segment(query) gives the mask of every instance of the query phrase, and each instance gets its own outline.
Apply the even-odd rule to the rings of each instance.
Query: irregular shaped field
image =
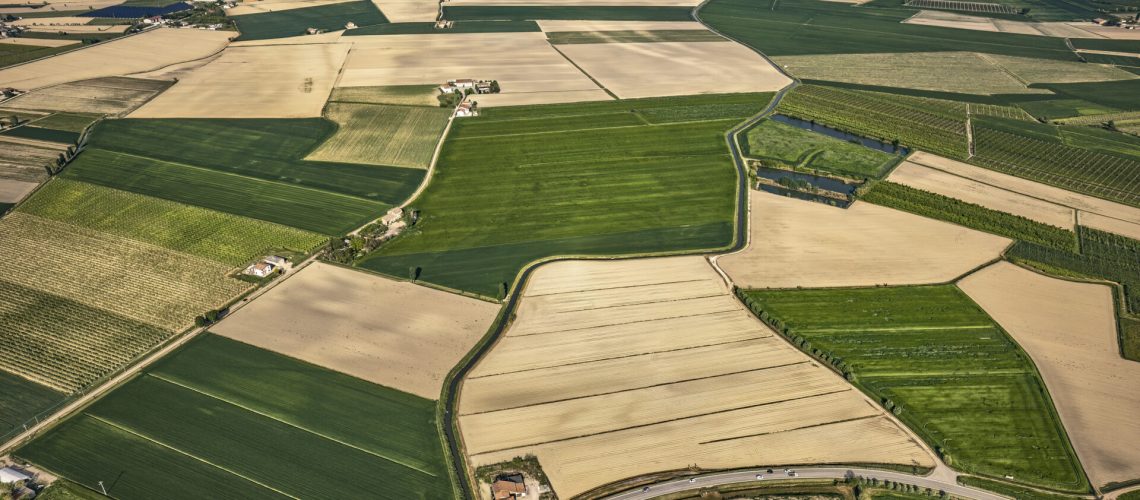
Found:
[[[747,155],[761,159],[766,165],[770,159],[787,167],[802,167],[859,178],[881,178],[891,166],[897,163],[898,156],[777,121],[773,119],[766,119],[747,131]]]
[[[494,297],[528,261],[552,255],[621,254],[721,247],[731,242],[736,176],[722,133],[760,109],[770,97],[762,93],[489,109],[476,119],[457,119],[446,141],[431,185],[413,204],[423,216],[413,233],[375,251],[359,265],[399,277],[408,276],[409,267],[420,267],[422,280]]]
[[[953,284],[915,287],[809,290],[749,290],[746,295],[754,309],[786,325],[795,341],[830,358],[839,358],[854,375],[855,385],[894,409],[901,420],[943,454],[957,470],[1013,479],[1017,482],[1079,493],[1087,491],[1088,484],[1036,370],[1023,351],[989,316]]]
[[[372,0],[388,20],[393,23],[424,22],[434,23],[439,15],[440,3],[430,0]]]
[[[453,110],[439,107],[395,106],[338,103],[327,104],[325,115],[338,124],[337,132],[307,156],[306,160],[385,165],[427,169]]]
[[[22,430],[22,425],[29,420],[34,421],[35,416],[43,410],[61,402],[65,399],[65,395],[47,386],[30,381],[22,377],[0,370],[0,391],[5,395],[0,400],[0,435],[7,435],[7,433]]]
[[[459,404],[459,424],[473,465],[495,463],[529,453],[535,453],[559,495],[573,496],[617,480],[649,473],[684,469],[694,463],[705,469],[792,463],[886,463],[928,467],[934,464],[927,450],[882,411],[835,374],[819,366],[763,326],[734,299],[716,272],[699,256],[607,262],[570,261],[544,265],[533,273],[512,326],[465,380]]]
[[[256,2],[243,2],[227,10],[225,14],[229,17],[272,12],[278,12],[296,9],[336,4],[355,1],[357,0],[260,0]]]
[[[131,114],[135,118],[282,118],[319,117],[350,47],[345,44],[291,44],[233,47],[224,51],[220,57],[182,77],[173,87]]]
[[[140,34],[102,43],[80,50],[6,69],[0,70],[0,87],[13,87],[24,90],[29,90],[79,80],[149,71],[173,64],[205,57],[223,49],[232,32],[185,29],[157,29]]]
[[[775,91],[791,83],[790,79],[749,48],[734,42],[717,42],[600,43],[559,45],[559,50],[603,86],[621,98],[718,93]]]
[[[1114,303],[1111,289],[1100,284],[1079,283],[1047,277],[1003,261],[969,276],[959,283],[960,287],[1007,330],[1024,348],[1037,364],[1053,399],[1093,484],[1097,486],[1140,478],[1140,450],[1130,444],[1140,441],[1140,423],[1134,418],[1136,408],[1140,407],[1140,395],[1134,390],[1140,383],[1140,363],[1121,359],[1118,346]]]
[[[934,283],[949,281],[986,262],[998,258],[1011,241],[1004,238],[876,205],[858,202],[847,209],[765,193],[753,193],[751,198],[750,243],[746,250],[721,257],[718,262],[738,285],[751,288],[823,287]]]
[[[37,187],[39,183],[0,178],[0,203],[16,204]]]
[[[317,263],[309,266],[261,298],[214,327],[212,332],[429,399],[438,399],[445,375],[487,331],[499,308],[494,304],[326,264]]]
[[[5,108],[59,111],[78,113],[111,114],[129,113],[169,87],[173,83],[168,81],[118,77],[106,77],[63,84],[37,90],[4,102]]]
[[[433,402],[217,336],[206,335],[150,368],[146,374],[119,388],[79,414],[15,453],[92,489],[102,480],[109,494],[123,499],[220,497],[225,498],[291,498],[338,497],[395,499],[407,497],[441,499],[453,497],[435,421],[435,406]],[[310,470],[325,480],[314,481],[298,469]]]
[[[48,176],[45,165],[53,164],[60,153],[67,148],[62,144],[30,140],[4,135],[0,135],[0,179],[8,179],[26,182],[39,182],[45,180]]]
[[[354,0],[345,2],[323,2],[314,6],[307,6],[256,13],[228,13],[236,22],[241,33],[237,40],[243,41],[281,38],[305,35],[306,30],[310,28],[327,31],[342,31],[349,22],[359,26],[368,26],[388,22],[371,0]]]

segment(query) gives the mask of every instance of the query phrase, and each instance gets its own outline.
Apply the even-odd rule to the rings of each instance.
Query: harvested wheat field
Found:
[[[1046,224],[1067,229],[1073,230],[1076,218],[1074,209],[1037,198],[980,182],[906,160],[889,175],[889,181],[979,205],[987,208],[1020,216]]]
[[[588,20],[540,20],[536,22],[542,31],[548,33],[561,32],[612,31],[652,31],[697,30],[704,31],[709,29],[696,21],[610,21]]]
[[[100,77],[121,75],[155,70],[168,65],[205,57],[224,48],[232,33],[220,31],[163,28],[98,44],[37,61],[0,70],[0,87],[13,87],[24,90],[29,90],[69,82]]]
[[[27,27],[27,31],[31,32],[46,33],[58,33],[63,32],[69,34],[115,33],[124,33],[131,27],[128,25],[68,25],[64,26],[32,25]]]
[[[827,287],[920,284],[946,282],[998,257],[1012,240],[868,203],[858,202],[847,209],[765,193],[752,193],[750,204],[750,242],[746,250],[721,257],[717,263],[741,287],[760,288]]]
[[[417,168],[427,168],[430,164],[436,147],[447,125],[452,110],[436,107],[412,106],[397,106],[349,103],[329,103],[326,109],[326,117],[338,124],[337,132],[306,157],[307,160],[383,165]]]
[[[1140,477],[1140,423],[1136,416],[1140,409],[1140,363],[1125,360],[1119,355],[1112,290],[1106,285],[1073,282],[1047,277],[1006,262],[1000,262],[967,277],[958,285],[1007,331],[1031,356],[1041,373],[1081,461],[1094,485],[1130,480]]]
[[[61,47],[80,43],[80,40],[50,39],[26,38],[4,38],[0,40],[0,44],[39,46],[44,47]]]
[[[914,163],[999,189],[1024,195],[1057,205],[1077,210],[1077,218],[1080,224],[1096,229],[1134,238],[1140,238],[1140,208],[1125,205],[1043,184],[923,152],[916,152],[908,158],[908,162]],[[943,193],[948,196],[955,195]]]
[[[734,41],[690,43],[686,42],[578,44],[558,46],[562,52],[602,85],[621,98],[629,98],[710,93],[773,91],[788,85],[791,81],[755,52]]]
[[[544,33],[496,33],[433,35],[392,35],[352,37],[354,43],[337,87],[438,84],[451,80],[465,78],[498,80],[503,91],[489,99],[479,98],[480,105],[510,104],[515,94],[520,94],[528,104],[537,96],[545,102],[564,102],[563,93],[571,93],[573,100],[590,97],[594,100],[608,100],[609,96],[551,47]]]
[[[215,333],[432,400],[439,397],[444,376],[486,332],[498,312],[498,305],[323,263],[315,263],[302,270],[256,301],[243,308],[211,329]]]
[[[241,15],[283,11],[301,8],[315,7],[348,2],[353,0],[257,0],[253,1],[244,1],[225,11],[227,17],[237,16]]]
[[[0,177],[0,203],[12,204],[20,201],[36,188],[39,184],[38,182],[20,181],[19,180],[7,179]]]
[[[1064,23],[1044,22],[1012,21],[937,10],[920,10],[917,14],[903,21],[904,24],[910,24],[961,29],[979,31],[1004,32],[1042,36],[1055,36],[1077,38],[1087,38],[1096,36],[1078,28],[1070,26]]]
[[[171,85],[171,81],[155,80],[121,77],[105,77],[62,84],[36,90],[5,102],[5,108],[57,111],[63,112],[109,114],[124,114],[137,108]]]
[[[373,2],[381,12],[392,23],[414,22],[435,22],[439,14],[440,3],[432,0],[373,0]]]
[[[543,265],[530,278],[513,325],[465,380],[460,399],[460,426],[473,466],[494,463],[529,453],[535,453],[559,495],[572,496],[613,481],[652,472],[682,469],[693,463],[708,469],[770,464],[856,462],[932,465],[928,451],[857,390],[786,343],[744,309],[709,264],[701,256],[619,261],[570,261]]]
[[[320,116],[348,50],[349,45],[333,44],[314,44],[310,45],[278,45],[231,47],[217,59],[187,75],[167,91],[133,113],[132,118],[296,118]]]

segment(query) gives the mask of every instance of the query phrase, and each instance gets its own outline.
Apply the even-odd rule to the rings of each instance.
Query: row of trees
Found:
[[[804,352],[821,361],[843,375],[849,381],[856,381],[855,368],[840,357],[830,352],[812,346],[811,342],[806,338],[797,334],[780,319],[776,316],[766,311],[758,301],[741,288],[736,287],[734,291],[738,297],[750,310],[756,316],[773,329],[781,334]],[[896,414],[901,412],[902,408],[893,406],[887,410],[897,409]]]

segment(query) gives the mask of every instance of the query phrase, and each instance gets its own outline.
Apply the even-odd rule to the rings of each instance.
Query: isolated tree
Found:
[[[504,282],[499,283],[498,298],[503,300],[506,296],[508,291],[508,283]]]
[[[409,266],[409,277],[412,282],[416,281],[420,275],[421,271],[421,268],[417,266]]]

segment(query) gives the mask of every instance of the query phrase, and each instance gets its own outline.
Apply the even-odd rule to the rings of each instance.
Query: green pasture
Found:
[[[496,33],[525,32],[537,32],[541,31],[537,23],[528,20],[522,21],[495,21],[465,21],[455,22],[451,28],[443,29],[437,29],[434,22],[383,23],[346,31],[344,36],[381,35],[414,34]]]
[[[761,122],[746,133],[749,156],[772,160],[785,165],[856,177],[881,178],[898,157],[878,150],[768,119]]]
[[[360,27],[365,27],[389,22],[374,4],[366,0],[348,2],[271,12],[233,16],[241,33],[237,40],[246,41],[301,36],[309,28],[331,31],[343,30],[349,21]]]
[[[384,165],[418,168],[429,168],[436,148],[446,128],[452,110],[447,108],[418,106],[395,106],[389,105],[333,102],[326,105],[324,116],[338,124],[337,131],[306,158],[306,159],[330,162],[369,164],[383,168]],[[414,174],[407,174],[407,178],[421,177]]]
[[[534,106],[487,109],[479,118],[456,121],[447,139],[431,186],[410,205],[421,211],[421,221],[410,233],[370,254],[360,266],[400,277],[409,277],[409,267],[419,267],[421,280],[495,297],[502,283],[512,283],[521,265],[545,256],[572,254],[623,254],[723,247],[731,243],[736,177],[723,136],[724,132],[761,108],[771,96],[767,93],[616,101],[570,105]]]
[[[391,104],[396,105],[439,107],[439,102],[436,96],[440,94],[437,84],[427,85],[373,86],[361,87],[344,87],[334,88],[329,99],[330,103]]]
[[[1028,356],[1009,338],[993,320],[954,285],[879,288],[798,290],[754,290],[746,292],[759,308],[788,327],[793,338],[804,338],[803,348],[841,358],[862,389],[882,401],[890,401],[899,417],[959,470],[996,477],[1011,476],[1024,484],[1084,493],[1089,486],[1040,379]]]
[[[65,131],[78,133],[83,131],[85,128],[98,119],[100,115],[80,113],[56,113],[34,121],[34,126],[46,129]]]
[[[625,21],[691,21],[691,7],[653,6],[443,6],[443,19],[459,21],[476,21],[495,20],[512,21],[535,20],[602,20]]]
[[[1047,120],[1089,115],[1106,114],[1116,112],[1117,108],[1102,105],[1081,99],[1063,98],[1065,99],[1050,99],[1021,102],[1016,105],[1035,117]]]
[[[65,398],[64,394],[48,387],[28,380],[16,375],[0,370],[0,436],[5,435],[10,432],[21,430],[23,425],[41,412],[60,402]]]
[[[20,206],[20,211],[141,241],[237,266],[244,265],[259,256],[280,251],[307,253],[327,240],[323,235],[286,226],[92,184],[60,178],[48,183]]]
[[[13,128],[0,133],[0,136],[12,137],[67,144],[73,144],[79,139],[79,133],[63,130],[59,130],[48,128],[41,128],[38,121],[33,124]]]
[[[18,455],[90,488],[102,480],[115,498],[318,498],[450,498],[452,490],[435,424],[435,403],[221,337],[207,336],[196,341],[91,406],[76,417],[17,451]]]
[[[47,47],[30,45],[8,44],[0,44],[0,68],[25,62],[40,58],[46,57],[81,47],[83,45],[77,44],[58,47]]]
[[[1140,100],[1135,97],[1140,94],[1140,79],[1117,80],[1119,81],[1055,84],[1035,84],[1034,87],[1043,88],[1050,90],[1067,98],[1084,100],[1098,105],[1125,111],[1133,111],[1140,110]]]

